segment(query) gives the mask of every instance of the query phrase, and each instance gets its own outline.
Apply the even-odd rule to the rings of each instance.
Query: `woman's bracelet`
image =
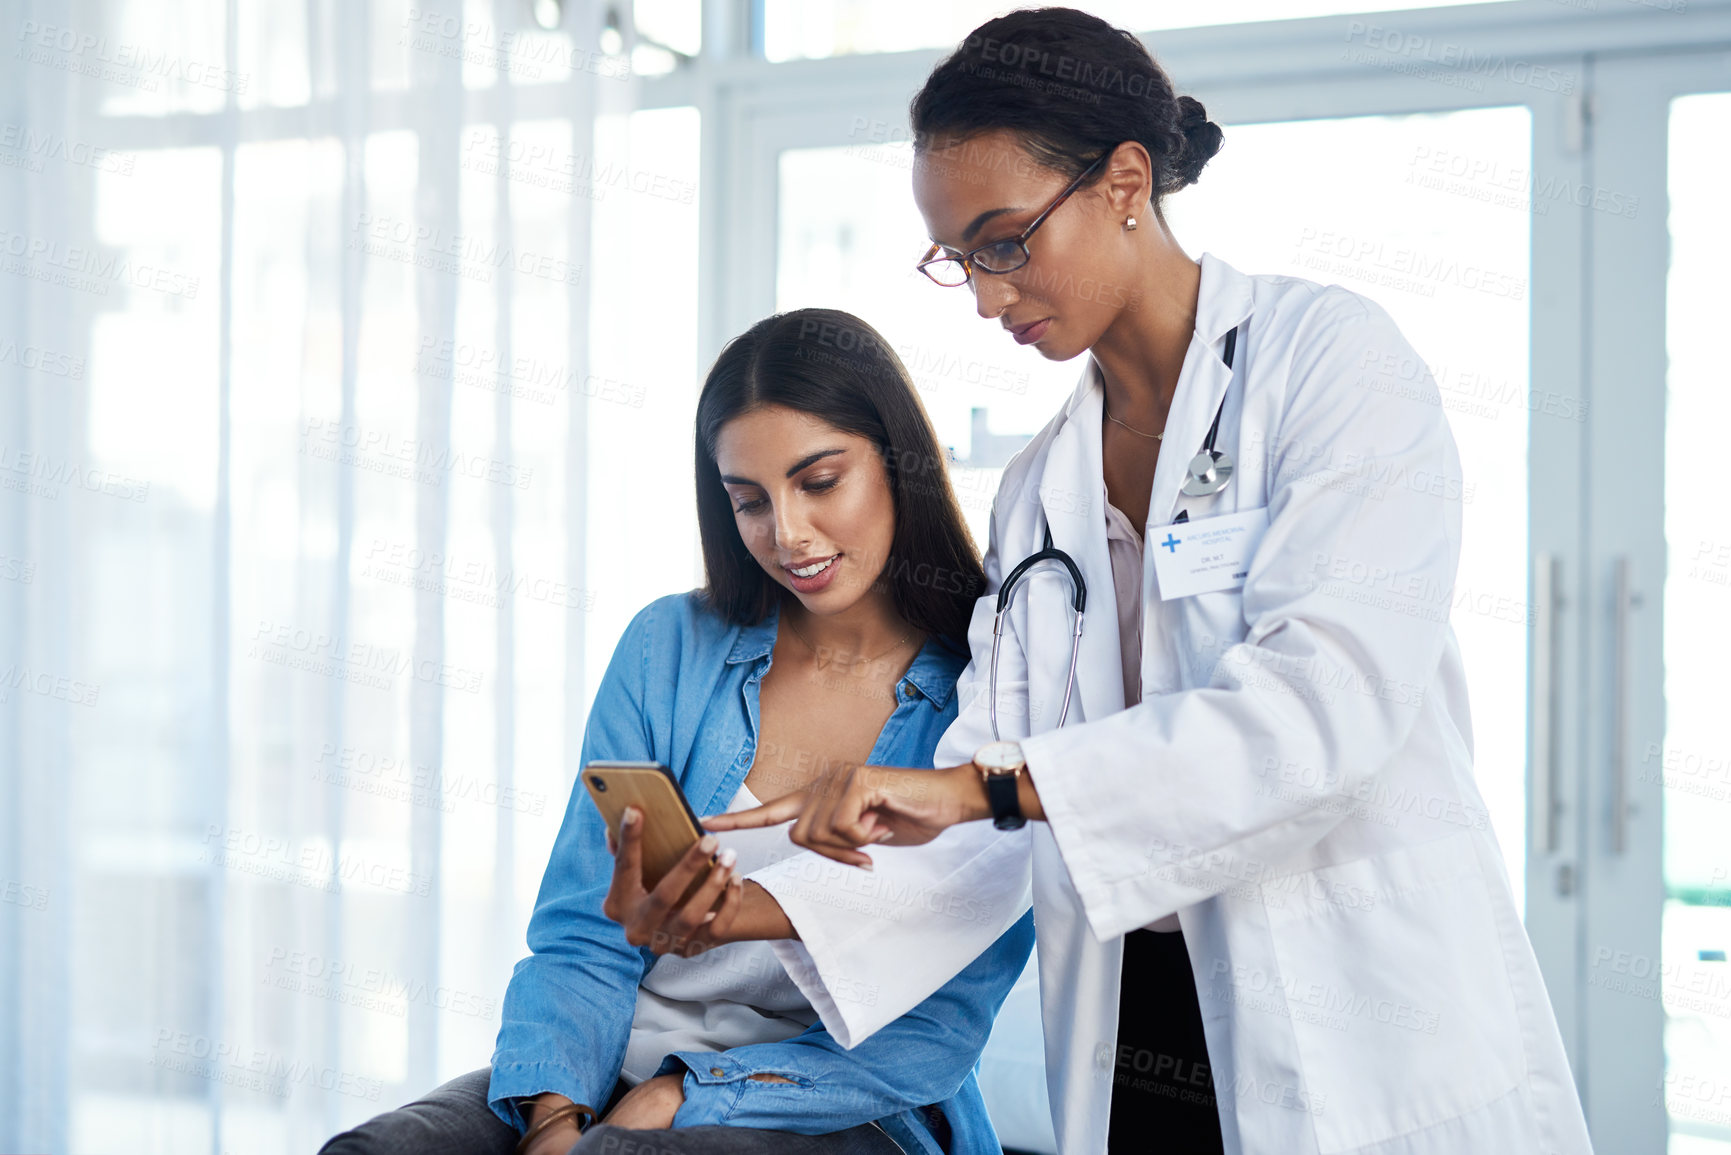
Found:
[[[554,1124],[576,1115],[584,1116],[578,1124],[580,1133],[593,1123],[596,1117],[594,1110],[585,1104],[570,1102],[553,1108],[536,1120],[521,1137],[516,1147],[517,1155],[522,1155],[536,1138]]]

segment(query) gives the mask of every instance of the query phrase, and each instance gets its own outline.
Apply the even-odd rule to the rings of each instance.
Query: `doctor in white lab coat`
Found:
[[[1091,353],[1070,400],[1006,469],[991,515],[987,594],[976,607],[958,717],[937,751],[937,769],[841,768],[820,788],[710,825],[796,820],[793,839],[836,860],[876,868],[817,877],[798,859],[753,876],[780,905],[800,936],[775,948],[837,1037],[850,1046],[936,989],[1018,917],[1030,892],[1036,915],[1048,1086],[1062,1155],[1105,1153],[1114,1081],[1124,1075],[1117,1034],[1124,935],[1179,925],[1196,987],[1225,1151],[1421,1155],[1590,1151],[1585,1124],[1549,1001],[1475,780],[1465,678],[1448,617],[1459,552],[1464,479],[1436,388],[1389,315],[1359,294],[1292,278],[1244,275],[1213,256],[1185,257],[1158,211],[1158,196],[1193,180],[1221,137],[1194,101],[1172,102],[1171,139],[1131,123],[1087,160],[1088,110],[1061,107],[1025,83],[992,90],[1035,49],[1096,63],[1127,50],[1076,18],[1016,12],[980,28],[915,99],[916,196],[940,259],[960,260],[981,312],[1053,360]],[[1070,584],[1055,564],[1032,571],[1005,618],[997,686],[1000,737],[1016,741],[1015,807],[988,801],[979,752],[993,742],[988,677],[998,585],[1049,533],[1081,570],[1089,594],[1067,723],[1058,728],[1073,640]],[[1261,530],[1239,571],[1156,570],[1163,543],[1238,522]],[[1106,502],[1141,528],[1140,651],[1125,662],[1120,639],[1137,637],[1135,605],[1115,605]],[[1218,413],[1217,445],[1237,466],[1222,492],[1191,498],[1179,490]],[[1062,121],[1051,133],[1029,118],[1027,101]],[[993,810],[1030,819],[1021,829],[997,829]],[[1139,1149],[1115,1133],[1111,1150]],[[1066,141],[1078,159],[1053,160]]]

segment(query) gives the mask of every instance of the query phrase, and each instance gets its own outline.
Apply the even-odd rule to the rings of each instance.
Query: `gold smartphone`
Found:
[[[670,769],[657,763],[597,762],[587,764],[581,774],[589,794],[603,817],[616,845],[620,838],[620,822],[627,806],[636,806],[642,815],[642,842],[641,873],[645,890],[653,889],[705,833]],[[692,890],[707,877],[706,871],[695,878]]]

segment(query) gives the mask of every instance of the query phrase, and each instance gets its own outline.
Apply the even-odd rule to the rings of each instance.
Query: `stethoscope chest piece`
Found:
[[[1191,497],[1205,497],[1220,493],[1229,485],[1236,465],[1230,455],[1215,448],[1225,404],[1224,392],[1201,450],[1187,465],[1186,477],[1181,486],[1181,494]],[[1223,359],[1229,372],[1232,368],[1237,338],[1237,327],[1227,333]]]
[[[1235,466],[1232,456],[1224,452],[1206,449],[1192,458],[1187,467],[1187,476],[1181,487],[1181,493],[1186,496],[1197,497],[1211,496],[1224,490],[1231,480]]]

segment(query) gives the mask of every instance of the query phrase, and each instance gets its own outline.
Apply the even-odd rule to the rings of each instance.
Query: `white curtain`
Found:
[[[566,799],[592,682],[624,622],[651,595],[692,585],[689,564],[650,574],[590,563],[594,534],[638,522],[625,541],[673,540],[690,556],[689,505],[689,422],[696,349],[682,322],[695,272],[643,258],[667,246],[695,252],[695,113],[630,113],[634,87],[624,56],[606,54],[601,4],[568,1],[556,31],[537,29],[528,0],[111,0],[7,4],[0,72],[0,1037],[0,1150],[312,1152],[330,1134],[489,1061],[503,992]],[[625,495],[598,471],[666,448],[657,483]],[[642,139],[690,141],[642,181]],[[664,335],[646,352],[636,303],[652,292]]]

